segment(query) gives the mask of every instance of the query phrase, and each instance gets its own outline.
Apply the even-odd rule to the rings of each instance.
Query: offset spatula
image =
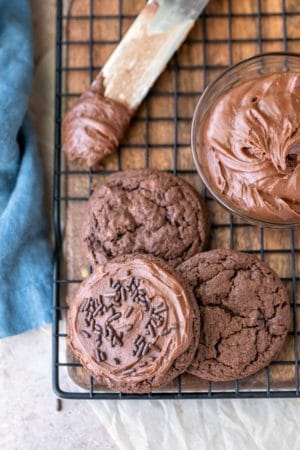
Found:
[[[90,87],[80,98],[68,112],[63,120],[63,148],[69,159],[78,161],[90,167],[95,166],[107,155],[113,152],[118,145],[134,113],[155,81],[164,69],[167,63],[177,49],[185,39],[208,0],[149,0],[145,6]]]

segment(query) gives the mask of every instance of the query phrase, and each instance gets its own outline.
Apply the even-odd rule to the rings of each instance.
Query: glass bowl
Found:
[[[215,199],[231,213],[240,217],[246,221],[259,226],[282,228],[292,228],[300,225],[300,220],[282,221],[284,220],[272,221],[265,221],[258,217],[252,212],[239,207],[224,196],[217,188],[212,186],[206,173],[203,167],[203,152],[206,150],[202,144],[202,129],[208,112],[217,99],[222,96],[234,87],[248,80],[273,73],[288,72],[300,72],[300,54],[281,52],[283,53],[271,53],[258,55],[242,61],[230,67],[206,88],[198,102],[193,117],[191,135],[192,152],[194,161],[197,171],[205,185]]]

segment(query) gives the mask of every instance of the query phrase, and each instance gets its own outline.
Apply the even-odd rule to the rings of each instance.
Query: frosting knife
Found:
[[[124,134],[131,118],[155,81],[164,69],[172,56],[185,39],[208,0],[149,0],[130,28],[112,54],[90,87],[68,111],[62,125],[63,148],[68,158],[90,167],[97,167],[102,159],[115,150]]]

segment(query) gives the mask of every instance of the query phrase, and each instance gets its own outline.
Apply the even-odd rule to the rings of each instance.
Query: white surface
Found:
[[[115,449],[162,450],[245,450],[259,449],[270,450],[287,450],[300,449],[300,400],[257,400],[155,401],[63,401],[63,409],[60,413],[55,410],[56,402],[51,389],[50,338],[49,327],[34,331],[0,341],[0,450],[69,450],[92,449],[111,450]]]
[[[116,449],[103,428],[99,423],[87,402],[69,401],[63,403],[63,411],[56,412],[56,400],[51,389],[50,370],[50,333],[49,326],[45,328],[2,340],[0,342],[0,450],[62,450],[93,449],[110,450]]]

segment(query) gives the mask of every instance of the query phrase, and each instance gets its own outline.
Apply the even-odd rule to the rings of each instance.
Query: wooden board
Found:
[[[62,278],[75,281],[63,287],[62,295],[72,299],[79,282],[89,274],[89,268],[86,257],[80,243],[81,226],[91,186],[103,182],[105,178],[105,172],[128,168],[152,167],[161,170],[175,170],[204,194],[203,186],[194,169],[190,146],[191,117],[202,89],[229,65],[260,52],[289,50],[300,51],[300,5],[298,0],[286,0],[287,18],[283,21],[281,0],[264,0],[260,2],[244,0],[211,0],[206,10],[206,20],[200,18],[185,43],[156,83],[147,99],[141,106],[124,139],[120,150],[103,161],[103,172],[92,175],[69,163],[66,168],[68,172],[62,176],[62,187],[66,200],[64,204],[64,224],[63,271]],[[119,2],[115,0],[94,0],[93,25],[89,21],[90,0],[73,0],[68,12],[69,16],[81,16],[65,21],[64,44],[64,80],[64,95],[63,109],[68,108],[80,93],[86,89],[112,51],[121,35],[128,29],[134,17],[143,6],[144,1],[122,0],[123,19],[119,21]],[[232,231],[229,214],[214,201],[208,201],[213,223],[210,248],[231,247],[240,250],[256,250],[265,260],[284,280],[291,294],[291,300],[300,303],[298,284],[300,262],[299,249],[300,233],[296,231],[268,229],[261,230],[253,226],[245,227],[240,219],[234,219],[235,226]],[[295,306],[296,316],[290,330],[298,333],[289,336],[282,351],[270,368],[240,382],[240,390],[265,389],[268,385],[272,389],[295,389],[295,349],[299,348],[300,308]],[[182,378],[182,390],[207,391],[208,383],[185,374]],[[69,375],[79,385],[87,389],[91,380],[83,368],[70,368]],[[212,389],[223,390],[234,389],[234,383],[212,383]],[[162,390],[178,390],[176,382]],[[67,350],[67,361],[75,361],[72,352]],[[293,242],[297,251],[290,251]],[[258,19],[259,3],[262,14]],[[228,46],[230,36],[232,40]]]

